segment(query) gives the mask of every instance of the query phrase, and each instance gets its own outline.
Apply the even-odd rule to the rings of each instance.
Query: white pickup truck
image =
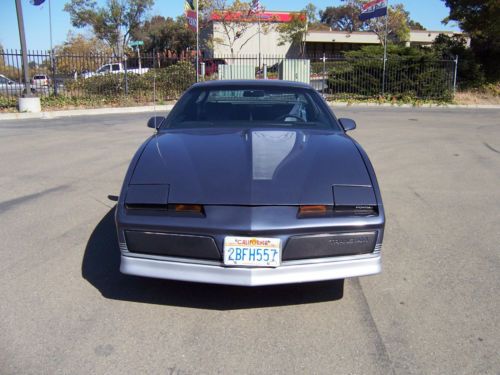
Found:
[[[122,63],[109,63],[111,64],[106,64],[102,66],[94,72],[86,72],[82,73],[82,78],[89,78],[98,75],[112,74],[125,73],[125,71]],[[139,68],[133,69],[127,68],[127,74],[143,74],[149,71],[149,68]]]

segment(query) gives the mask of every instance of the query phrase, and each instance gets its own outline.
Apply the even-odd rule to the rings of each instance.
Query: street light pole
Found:
[[[27,54],[26,42],[24,24],[22,9],[21,0],[16,0],[16,7],[18,22],[19,34],[21,47],[22,57],[22,61],[24,77],[25,85],[26,92],[24,96],[27,97],[31,97],[31,90],[29,78],[29,68]]]

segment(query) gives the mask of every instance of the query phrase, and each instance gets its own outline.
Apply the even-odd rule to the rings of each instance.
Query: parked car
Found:
[[[278,63],[276,63],[272,65],[267,67],[267,73],[277,73],[279,72],[279,68],[280,64]],[[260,69],[258,69],[257,72],[258,74],[262,74],[264,73],[264,69],[262,68]]]
[[[51,82],[51,81],[48,75],[44,74],[37,74],[36,76],[35,74],[31,80],[31,84],[35,89],[40,88],[46,88],[50,86]]]
[[[206,76],[210,76],[216,73],[218,73],[218,69],[219,65],[225,65],[226,61],[223,59],[207,59],[203,61],[205,64],[205,74]]]
[[[12,95],[13,96],[18,96],[25,92],[25,85],[14,81],[5,76],[1,74],[0,75],[0,94]],[[36,92],[35,88],[31,87],[31,92],[34,93]]]
[[[97,75],[114,74],[125,73],[124,67],[122,63],[112,63],[103,65],[98,69],[94,72],[86,71],[82,73],[82,78],[89,78]],[[127,68],[127,73],[136,74],[143,74],[149,71],[149,68]]]
[[[376,274],[381,270],[381,250],[385,220],[383,205],[375,173],[366,153],[346,132],[355,128],[355,121],[346,118],[337,119],[322,97],[310,85],[294,82],[262,80],[236,81],[212,81],[196,84],[183,95],[166,118],[153,116],[147,124],[156,132],[145,141],[132,159],[121,190],[116,210],[116,222],[121,258],[120,272],[133,275],[198,282],[250,286],[308,282]]]

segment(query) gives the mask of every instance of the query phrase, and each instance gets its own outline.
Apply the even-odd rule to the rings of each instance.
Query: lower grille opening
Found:
[[[283,260],[293,260],[355,255],[367,254],[374,252],[377,236],[377,231],[371,231],[369,232],[357,232],[298,236],[291,237],[288,241],[283,251]]]
[[[168,256],[198,259],[221,260],[221,255],[213,238],[206,236],[187,235],[153,232],[125,231],[125,236],[128,249],[131,252],[145,254]]]

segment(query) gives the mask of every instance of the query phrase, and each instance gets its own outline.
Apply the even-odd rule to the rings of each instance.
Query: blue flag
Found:
[[[30,0],[30,3],[33,5],[38,6],[44,3],[46,1],[44,0]]]
[[[359,20],[364,21],[373,18],[385,16],[387,13],[387,0],[373,0],[363,5],[361,15],[360,13]]]

